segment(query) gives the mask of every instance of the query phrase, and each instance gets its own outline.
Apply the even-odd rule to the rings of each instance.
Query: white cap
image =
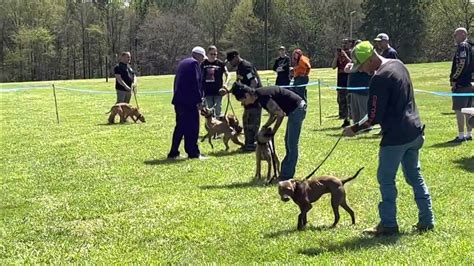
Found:
[[[205,58],[203,59],[207,59],[206,53],[204,48],[199,46],[197,46],[192,49],[192,53],[194,53],[202,55]]]
[[[388,35],[384,33],[379,33],[381,34],[378,34],[376,38],[375,37],[374,41],[380,41],[384,40],[385,41],[389,41],[389,37]]]

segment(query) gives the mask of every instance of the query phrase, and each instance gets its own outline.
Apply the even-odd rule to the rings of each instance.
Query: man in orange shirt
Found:
[[[301,49],[295,49],[292,54],[291,62],[293,67],[293,73],[294,81],[293,83],[294,87],[288,88],[297,94],[307,102],[307,95],[306,86],[299,86],[297,85],[307,84],[309,81],[309,75],[311,68],[310,62],[308,57],[304,56]]]

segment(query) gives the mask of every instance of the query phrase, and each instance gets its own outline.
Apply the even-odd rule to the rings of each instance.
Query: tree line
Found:
[[[0,0],[0,54],[0,82],[15,81],[98,78],[113,75],[113,68],[121,51],[132,52],[132,64],[140,75],[173,74],[179,60],[189,55],[191,48],[197,45],[205,47],[214,43],[223,53],[229,49],[238,49],[243,57],[254,63],[259,70],[268,68],[276,55],[276,48],[283,44],[289,49],[300,48],[309,56],[314,67],[329,67],[336,47],[340,46],[341,40],[351,36],[355,39],[373,39],[380,31],[390,35],[392,46],[397,49],[402,60],[407,63],[451,60],[454,44],[452,34],[455,28],[462,26],[474,33],[474,4],[469,0],[243,0]]]

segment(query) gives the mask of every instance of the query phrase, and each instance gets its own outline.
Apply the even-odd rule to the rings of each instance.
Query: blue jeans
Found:
[[[299,106],[292,112],[288,116],[287,126],[285,136],[285,144],[286,154],[282,162],[281,169],[281,179],[284,180],[293,178],[294,176],[298,158],[298,149],[299,139],[303,122],[305,118],[306,114],[306,106]]]
[[[214,116],[219,117],[221,116],[221,110],[222,96],[206,96],[205,99],[206,104],[208,108],[215,108],[214,111]]]
[[[424,142],[424,137],[421,135],[413,141],[402,145],[392,146],[381,146],[379,153],[379,164],[377,172],[377,178],[379,183],[382,200],[379,204],[379,213],[382,225],[386,227],[393,227],[397,226],[396,213],[396,203],[397,191],[395,179],[398,168],[401,163],[406,182],[412,187],[414,194],[414,198],[418,208],[418,223],[421,225],[434,225],[434,220],[431,199],[428,189],[420,172],[419,151]]]

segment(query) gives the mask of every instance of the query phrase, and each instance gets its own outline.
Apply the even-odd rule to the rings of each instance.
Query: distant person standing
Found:
[[[306,103],[308,102],[307,97],[307,93],[306,86],[300,86],[309,83],[309,75],[311,68],[310,59],[303,55],[302,49],[295,49],[292,54],[291,61],[293,68],[293,79],[294,77],[293,87],[288,88],[301,97]]]
[[[473,80],[473,72],[474,66],[472,50],[472,44],[468,43],[467,38],[467,30],[464,28],[459,28],[455,30],[454,37],[457,45],[457,49],[455,54],[453,60],[450,78],[453,93],[474,93],[474,88],[471,83]],[[463,96],[453,96],[452,99],[453,103],[452,108],[455,111],[458,129],[458,136],[450,142],[455,143],[472,140],[472,127],[468,122],[470,116],[462,114],[461,109],[464,108],[474,107],[474,97],[470,96],[467,97]],[[465,126],[467,130],[465,135]]]
[[[369,91],[368,89],[371,77],[369,74],[352,69],[354,63],[350,62],[352,63],[347,64],[344,70],[347,73],[349,73],[348,80],[348,87],[350,87],[349,93],[351,97],[350,103],[351,117],[354,123],[357,123],[363,119],[368,113],[368,97]],[[359,40],[354,43],[354,46],[360,43],[362,41]],[[350,60],[354,61],[355,60],[352,55]]]
[[[205,99],[206,104],[208,108],[214,108],[214,114],[217,118],[221,116],[222,96],[218,93],[221,88],[227,89],[227,84],[229,76],[225,63],[217,58],[218,52],[217,47],[213,45],[208,47],[207,54],[208,58],[202,62],[201,66],[203,73],[203,87]]]
[[[377,37],[373,40],[375,41],[375,45],[380,55],[385,58],[390,59],[400,59],[396,50],[390,46],[389,41],[389,37],[386,33],[381,33],[377,35]]]
[[[279,56],[275,61],[274,65],[273,66],[273,71],[277,72],[277,77],[275,85],[282,86],[286,86],[290,84],[290,58],[286,53],[286,49],[284,46],[280,46],[278,50]]]
[[[256,102],[255,103],[244,106],[243,121],[245,144],[241,149],[241,151],[248,152],[255,151],[256,147],[256,137],[260,127],[262,107]],[[237,50],[232,50],[227,53],[226,58],[226,62],[228,62],[236,69],[237,81],[250,87],[255,89],[262,86],[260,78],[256,69],[251,62],[241,58]]]
[[[174,81],[174,93],[172,101],[176,115],[176,125],[174,129],[171,149],[168,155],[168,159],[178,159],[180,154],[179,147],[182,139],[184,136],[185,150],[189,158],[206,159],[201,155],[197,144],[199,132],[199,111],[202,107],[203,96],[202,87],[202,74],[200,64],[207,58],[204,48],[197,46],[192,49],[192,56],[184,59],[178,64],[176,75]]]
[[[116,81],[115,86],[117,97],[116,103],[130,103],[131,96],[132,90],[134,90],[137,83],[137,79],[135,73],[129,64],[131,60],[131,56],[130,52],[122,52],[119,62],[115,67],[114,70]]]
[[[343,71],[345,67],[351,60],[349,56],[350,55],[351,41],[345,38],[342,42],[342,48],[336,48],[335,56],[331,65],[333,69],[337,69],[337,101],[339,109],[338,117],[344,121],[341,127],[344,127],[350,125],[349,118],[349,111],[348,92],[347,88],[348,78],[349,74]]]

